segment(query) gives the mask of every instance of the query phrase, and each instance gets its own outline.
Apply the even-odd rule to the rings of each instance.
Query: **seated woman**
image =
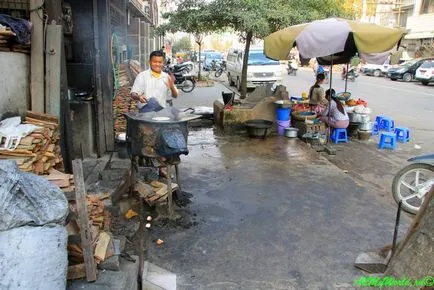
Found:
[[[327,99],[325,97],[324,90],[321,86],[321,84],[323,84],[325,80],[325,75],[321,73],[317,75],[315,84],[310,88],[309,95],[309,103],[311,110],[312,111],[318,114],[321,114],[324,109],[325,109],[328,103]]]
[[[343,107],[340,101],[335,98],[335,91],[332,89],[325,92],[326,99],[330,101],[330,105],[326,107],[326,108],[322,113],[320,120],[324,122],[329,126],[333,128],[347,128],[349,124],[349,118],[347,113]],[[330,108],[330,114],[328,113]]]

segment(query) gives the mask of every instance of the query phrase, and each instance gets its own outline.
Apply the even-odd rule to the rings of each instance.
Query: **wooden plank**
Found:
[[[107,248],[111,238],[111,236],[105,232],[101,232],[99,236],[95,250],[95,252],[94,256],[98,263],[105,260],[106,254]]]
[[[91,234],[88,217],[86,193],[83,173],[82,162],[80,159],[72,160],[72,162],[74,177],[76,184],[76,188],[75,192],[77,212],[78,216],[78,224],[80,228],[81,242],[81,247],[83,250],[86,272],[86,277],[88,282],[95,281],[96,279],[96,266],[93,255],[93,248],[91,242]]]
[[[103,94],[102,90],[101,69],[101,61],[100,42],[99,37],[100,33],[99,22],[99,9],[98,0],[93,0],[93,20],[94,43],[95,53],[94,57],[95,71],[96,100],[95,104],[96,118],[97,119],[96,126],[96,131],[97,139],[96,137],[97,153],[98,157],[103,156],[106,151],[105,135],[104,130],[103,107]]]
[[[106,151],[114,151],[115,147],[115,143],[113,113],[113,82],[111,62],[111,55],[110,51],[111,41],[109,33],[99,33],[100,41],[100,55],[102,95],[102,106],[103,110],[98,112],[103,118],[103,124],[105,141]],[[98,23],[100,24],[99,31],[101,32],[110,31],[110,16],[109,1],[99,1],[100,6],[98,8]]]
[[[56,116],[49,114],[45,114],[32,111],[27,111],[25,116],[35,120],[44,121],[51,123],[58,124],[58,119]]]
[[[30,0],[30,20],[32,24],[31,41],[31,54],[30,77],[31,84],[30,88],[31,102],[31,109],[34,111],[44,113],[44,46],[43,39],[44,41],[43,32],[43,0]]]
[[[83,278],[86,276],[86,266],[83,262],[83,264],[74,265],[72,266],[68,266],[68,274],[67,279],[70,280],[78,279]]]
[[[46,41],[47,45],[46,50],[51,53],[47,53],[46,60],[46,67],[45,90],[45,112],[53,115],[59,118],[61,111],[60,93],[61,81],[60,79],[61,75],[61,62],[62,40],[63,30],[61,25],[48,24],[46,32]]]

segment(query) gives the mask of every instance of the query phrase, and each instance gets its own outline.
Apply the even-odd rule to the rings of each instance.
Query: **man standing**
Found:
[[[166,101],[171,97],[175,98],[178,97],[178,91],[174,83],[173,77],[162,71],[165,59],[163,53],[160,51],[155,51],[150,54],[149,64],[151,68],[138,74],[131,90],[131,97],[137,101],[137,107],[140,113],[152,112],[153,111],[158,111],[166,107]]]

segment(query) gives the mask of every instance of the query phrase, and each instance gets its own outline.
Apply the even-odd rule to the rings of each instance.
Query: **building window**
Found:
[[[420,14],[423,14],[434,13],[434,0],[422,0],[422,2]]]

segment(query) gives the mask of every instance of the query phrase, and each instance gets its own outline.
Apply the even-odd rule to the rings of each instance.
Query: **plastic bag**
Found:
[[[0,150],[14,150],[19,145],[21,138],[26,136],[34,131],[40,127],[30,124],[21,124],[21,117],[17,116],[19,117],[14,117],[5,119],[0,122]]]
[[[0,160],[0,211],[1,215],[0,224],[0,231],[2,231],[26,225],[36,225],[41,226],[46,224],[55,223],[63,224],[68,213],[68,202],[63,192],[56,186],[52,184],[44,178],[31,173],[24,173],[19,170],[15,162],[11,160]]]

